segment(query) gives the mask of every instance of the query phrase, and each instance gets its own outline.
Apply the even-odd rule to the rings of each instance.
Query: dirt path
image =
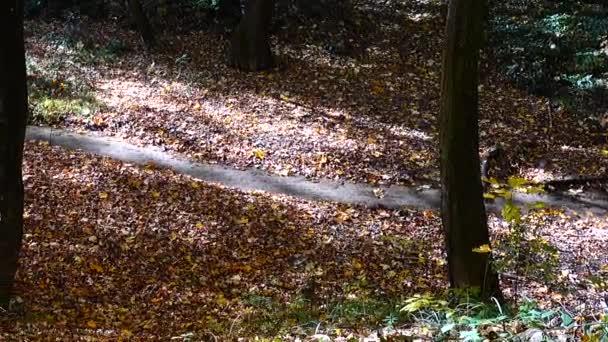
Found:
[[[299,198],[353,204],[361,204],[373,207],[397,208],[406,206],[424,209],[438,209],[440,204],[440,195],[438,190],[424,187],[416,188],[402,186],[374,187],[367,184],[358,184],[327,180],[315,182],[302,177],[285,177],[270,175],[255,169],[240,170],[219,165],[199,163],[181,159],[159,149],[150,147],[140,147],[112,138],[90,134],[73,133],[67,130],[29,126],[26,139],[43,141],[69,149],[75,149],[135,164],[153,164],[159,167],[165,168],[209,182],[216,183],[246,191],[254,190],[288,195]],[[578,212],[590,212],[597,215],[606,215],[608,211],[608,201],[599,199],[585,199],[555,194],[516,194],[514,200],[521,205],[527,205],[542,201],[552,207],[559,207]],[[486,204],[490,211],[500,211],[502,204],[500,200]]]

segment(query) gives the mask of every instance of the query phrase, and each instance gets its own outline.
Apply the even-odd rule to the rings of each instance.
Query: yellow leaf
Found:
[[[605,156],[608,156],[608,150],[601,150],[601,154]]]
[[[221,306],[225,306],[229,303],[227,299],[223,296],[221,295],[217,298],[216,303]]]
[[[193,107],[194,110],[199,110],[201,109],[201,105],[198,103],[196,103]]]
[[[129,186],[130,186],[137,189],[141,186],[141,182],[138,180],[131,180],[128,182]]]
[[[355,269],[359,270],[363,268],[363,266],[362,264],[358,259],[354,258],[352,260],[352,265]]]
[[[237,220],[238,225],[239,224],[245,224],[249,223],[249,219],[246,217],[244,216]]]
[[[344,222],[350,219],[350,215],[348,213],[344,212],[339,212],[336,216],[336,221],[338,221],[340,223]]]
[[[491,248],[490,247],[487,243],[476,248],[473,248],[472,251],[476,253],[489,253],[491,252]]]
[[[328,159],[326,155],[324,154],[319,157],[318,164],[322,165],[326,163],[327,163]]]
[[[253,150],[252,154],[258,159],[262,160],[266,158],[266,152],[260,149],[255,149],[257,150]]]
[[[197,229],[201,229],[205,227],[204,226],[201,222],[197,222],[195,226]]]
[[[198,184],[199,183],[194,181],[190,183],[190,185],[193,189],[197,189],[200,188],[200,185]]]
[[[86,321],[88,322],[86,323],[88,327],[93,329],[97,327],[97,325],[95,321],[92,320],[88,320],[90,321]]]
[[[109,197],[108,193],[104,192],[100,192],[99,194],[99,198],[102,199],[107,199]]]
[[[384,88],[381,86],[377,84],[372,87],[372,93],[376,95],[382,94],[384,92]]]
[[[89,266],[91,270],[95,271],[100,273],[103,272],[103,267],[100,265],[94,263],[90,263]]]
[[[488,193],[484,193],[483,196],[484,199],[489,199],[493,200],[497,198],[496,197],[494,194]]]
[[[160,197],[160,193],[157,191],[152,191],[151,194],[152,197],[155,198],[155,199]]]
[[[367,143],[370,144],[376,144],[377,142],[377,140],[376,139],[372,137],[368,137],[367,139]]]

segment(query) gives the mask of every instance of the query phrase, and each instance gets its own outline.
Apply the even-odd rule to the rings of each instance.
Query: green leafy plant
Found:
[[[556,248],[549,243],[541,234],[535,225],[526,224],[523,219],[522,208],[513,201],[514,192],[520,192],[536,194],[544,191],[542,186],[528,183],[524,178],[510,177],[506,184],[502,184],[495,179],[486,180],[491,186],[491,190],[484,197],[492,199],[503,198],[505,202],[501,212],[502,218],[508,225],[509,233],[494,243],[494,257],[493,266],[500,272],[512,271],[519,275],[544,280],[554,280],[559,260],[559,254]],[[533,212],[545,209],[545,203],[538,202],[526,207],[529,211]]]
[[[489,39],[492,45],[492,50],[499,63],[495,63],[512,82],[529,91],[551,97],[555,101],[575,113],[583,114],[594,109],[599,105],[594,99],[594,93],[603,92],[608,67],[606,50],[604,44],[608,29],[608,17],[604,6],[584,1],[560,1],[526,2],[507,0],[496,4],[492,10]]]
[[[584,341],[608,341],[608,312],[602,314],[590,321],[575,316],[564,309],[542,309],[534,301],[526,300],[511,314],[507,314],[498,304],[491,305],[473,300],[458,304],[452,307],[447,305],[447,301],[427,295],[416,295],[406,301],[406,305],[402,309],[419,328],[431,331],[435,340],[450,340],[455,339],[464,341],[501,340],[527,340],[529,335],[533,334],[546,340],[552,340],[558,337],[566,339],[573,338],[579,341],[582,335]]]
[[[215,11],[219,9],[220,4],[220,0],[192,0],[192,3],[195,8],[197,8],[205,10],[213,10]]]
[[[31,108],[31,115],[30,119],[35,122],[47,124],[55,124],[61,122],[69,115],[75,115],[83,117],[90,117],[103,107],[102,103],[98,101],[95,97],[91,86],[82,79],[69,78],[62,74],[58,65],[52,64],[41,64],[32,58],[27,58],[29,97],[29,101]]]

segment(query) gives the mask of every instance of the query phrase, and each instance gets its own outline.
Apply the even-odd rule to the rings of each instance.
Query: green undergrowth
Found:
[[[549,96],[568,108],[580,112],[600,112],[605,109],[605,104],[602,100],[608,90],[608,8],[602,1],[557,1],[553,2],[543,1],[518,2],[510,0],[495,4],[490,19],[490,49],[498,61],[499,71],[517,85],[534,93]]]
[[[356,330],[372,327],[394,327],[405,322],[406,314],[400,312],[400,307],[396,299],[349,296],[345,298],[325,301],[312,301],[304,296],[299,296],[289,300],[279,299],[253,294],[249,294],[240,299],[244,307],[239,317],[232,321],[219,321],[211,318],[208,322],[208,329],[218,336],[257,336],[286,338],[291,337],[303,337],[321,334],[334,337],[344,337]]]
[[[446,340],[476,341],[489,340],[507,340],[542,341],[567,340],[608,341],[608,312],[588,317],[577,316],[564,308],[542,308],[533,301],[524,299],[521,304],[510,310],[502,306],[497,302],[490,304],[472,300],[465,300],[450,306],[446,300],[424,295],[409,298],[402,310],[409,314],[409,319],[417,326],[419,331],[428,331],[428,335],[439,341]]]
[[[61,61],[52,61],[48,64],[44,63],[40,63],[33,58],[28,58],[27,62],[30,112],[30,122],[51,125],[63,122],[68,116],[72,115],[85,117],[90,117],[103,108],[103,104],[95,96],[92,87],[84,78],[80,78],[76,76],[69,76],[65,73],[61,72],[62,68],[60,67]]]
[[[506,229],[494,235],[493,249],[488,248],[488,252],[492,252],[492,266],[498,273],[509,273],[544,283],[554,282],[560,266],[560,256],[558,250],[542,231],[542,226],[536,223],[545,216],[554,215],[554,210],[548,208],[544,202],[539,202],[523,207],[519,206],[512,200],[515,193],[539,194],[544,192],[544,186],[531,183],[520,177],[510,177],[505,184],[493,179],[483,179],[489,186],[488,191],[484,194],[484,198],[492,200],[499,198],[504,199],[504,205],[501,211],[501,218],[506,224]]]
[[[297,339],[319,341],[362,341],[366,339],[396,341],[417,339],[438,341],[531,340],[537,341],[578,340],[603,342],[608,340],[608,311],[590,316],[579,316],[563,308],[545,308],[531,300],[522,299],[519,304],[508,307],[496,301],[484,302],[475,299],[474,295],[449,293],[442,295],[421,294],[400,300],[390,300],[386,298],[347,298],[319,304],[300,298],[290,302],[283,302],[273,298],[249,294],[243,298],[244,310],[235,320],[221,322],[209,317],[208,328],[213,335],[236,339],[240,336],[249,336],[258,341],[291,341]],[[198,336],[195,332],[176,337],[182,340],[197,340]]]
[[[56,32],[49,32],[42,37],[42,41],[50,45],[60,53],[60,59],[68,60],[71,63],[76,63],[84,65],[91,65],[116,62],[116,59],[132,51],[132,46],[127,43],[116,38],[111,37],[104,40],[96,39],[82,26],[86,26],[86,22],[78,22],[70,24],[73,29],[66,29],[60,33]]]
[[[118,57],[122,56],[130,51],[130,46],[117,39],[109,39],[105,41],[95,40],[85,29],[87,23],[79,23],[76,18],[68,19],[67,28],[60,33],[52,32],[44,34],[40,42],[54,51],[53,55],[42,57],[27,55],[27,63],[30,107],[31,114],[30,119],[33,123],[52,124],[60,123],[70,116],[93,117],[104,105],[96,98],[93,90],[92,81],[96,77],[95,65],[113,64]],[[70,24],[70,20],[76,21]]]

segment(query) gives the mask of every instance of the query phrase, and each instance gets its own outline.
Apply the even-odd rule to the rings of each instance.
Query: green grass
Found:
[[[219,336],[233,335],[238,336],[263,336],[267,338],[283,338],[289,336],[305,337],[321,333],[337,337],[348,331],[361,330],[368,330],[378,328],[393,327],[404,322],[405,315],[399,312],[400,306],[396,305],[397,301],[386,298],[367,298],[351,296],[345,298],[312,303],[303,297],[297,297],[289,300],[279,299],[253,294],[248,294],[241,299],[243,307],[241,316],[231,322],[207,321],[209,329]]]

